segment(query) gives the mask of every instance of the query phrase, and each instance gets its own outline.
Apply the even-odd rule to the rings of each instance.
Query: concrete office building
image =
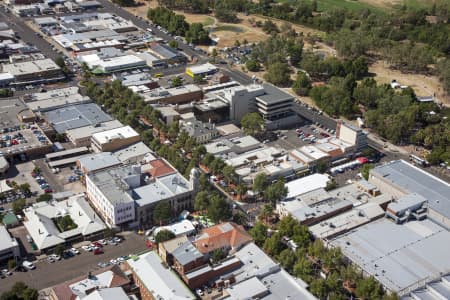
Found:
[[[20,252],[19,245],[16,239],[10,235],[8,231],[5,226],[0,226],[0,262],[5,262],[10,259],[14,259],[15,260],[19,258],[20,256]]]
[[[11,74],[15,78],[14,85],[23,85],[30,84],[47,83],[59,81],[65,78],[64,74],[62,72],[61,68],[57,65],[50,59],[40,59],[42,60],[29,61],[17,63],[5,64],[2,65],[2,72]]]
[[[86,187],[88,197],[95,208],[110,227],[120,226],[124,225],[135,226],[139,224],[143,226],[151,226],[153,222],[152,213],[154,206],[161,201],[166,201],[170,203],[174,212],[180,212],[191,207],[193,203],[193,194],[195,178],[191,177],[191,182],[189,182],[182,176],[170,167],[164,172],[154,173],[153,177],[151,171],[147,172],[143,172],[141,165],[136,165],[132,166],[122,166],[92,173],[86,176]],[[165,171],[160,168],[159,171]]]
[[[336,137],[341,140],[352,145],[355,145],[356,151],[360,151],[368,146],[368,141],[367,134],[361,129],[350,124],[342,123],[344,122],[339,122],[336,128]]]
[[[134,129],[129,126],[121,127],[105,131],[95,133],[92,135],[91,144],[93,151],[99,152],[114,151],[132,144],[136,143],[140,141],[140,136]]]

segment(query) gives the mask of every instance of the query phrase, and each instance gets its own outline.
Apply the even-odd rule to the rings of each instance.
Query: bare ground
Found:
[[[429,96],[435,93],[439,103],[446,105],[450,105],[450,97],[445,95],[441,84],[436,76],[423,75],[412,73],[402,73],[401,71],[397,70],[390,69],[388,65],[382,61],[378,61],[369,67],[369,72],[376,74],[375,80],[380,83],[390,83],[392,79],[396,79],[399,84],[403,85],[407,85],[413,88],[415,92],[418,96]]]

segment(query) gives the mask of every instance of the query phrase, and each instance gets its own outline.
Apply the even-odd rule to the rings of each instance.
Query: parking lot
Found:
[[[16,272],[10,277],[4,279],[0,279],[0,293],[10,289],[17,281],[27,282],[28,285],[34,288],[39,289],[50,287],[68,280],[84,275],[93,270],[100,269],[98,262],[108,262],[121,256],[133,254],[141,252],[147,249],[145,245],[144,237],[131,232],[129,233],[122,233],[121,237],[125,238],[118,246],[110,245],[104,246],[104,253],[99,255],[95,255],[91,252],[86,252],[80,249],[80,254],[76,256],[51,263],[45,259],[35,263],[37,269],[26,272]]]
[[[269,146],[271,146],[284,149],[288,151],[298,148],[302,146],[315,143],[315,141],[323,138],[335,136],[332,132],[313,124],[306,124],[298,127],[294,129],[277,131],[278,137],[275,141],[266,143]]]

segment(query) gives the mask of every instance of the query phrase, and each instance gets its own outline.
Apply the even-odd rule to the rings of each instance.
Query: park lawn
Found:
[[[353,11],[360,11],[366,9],[370,9],[370,10],[382,13],[385,12],[379,5],[373,5],[369,2],[377,0],[367,0],[363,1],[359,0],[317,0],[318,10],[324,12],[339,8],[344,8]],[[282,3],[286,2],[296,2],[292,0],[279,0],[277,1]],[[312,0],[308,0],[308,2],[312,2]]]

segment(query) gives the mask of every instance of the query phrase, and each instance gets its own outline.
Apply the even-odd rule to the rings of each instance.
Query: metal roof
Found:
[[[429,208],[433,209],[448,218],[450,218],[450,184],[422,170],[403,160],[396,160],[380,166],[376,167],[371,171],[371,175],[379,177],[384,181],[388,182],[401,189],[406,193],[416,193],[427,199]]]

